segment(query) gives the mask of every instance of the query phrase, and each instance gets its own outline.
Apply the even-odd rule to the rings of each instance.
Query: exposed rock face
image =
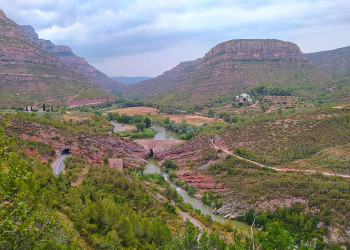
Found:
[[[43,47],[43,48],[56,57],[69,64],[77,68],[90,80],[95,84],[104,89],[109,91],[116,90],[120,90],[124,88],[124,84],[111,79],[106,75],[92,66],[83,58],[79,57],[73,53],[71,48],[67,46],[60,45],[56,45],[50,41],[43,39],[39,39],[38,35],[33,27],[29,25],[22,25],[21,27],[27,34],[31,36],[31,38]]]
[[[246,39],[240,40],[233,40],[219,44],[209,51],[203,58],[198,68],[199,69],[207,65],[218,63],[230,60],[236,61],[248,60],[269,61],[278,60],[300,62],[307,63],[306,57],[302,53],[298,47],[298,46],[292,43],[271,39],[262,40],[260,39],[254,39],[250,40]]]
[[[171,90],[175,88],[188,79],[193,73],[196,69],[200,62],[200,59],[196,59],[198,60],[192,61],[182,62],[171,70],[165,72],[161,75],[151,79],[144,81],[138,83],[130,86],[124,90],[124,93],[134,95],[145,97],[149,97],[154,96],[167,91]]]
[[[88,89],[92,90],[96,89],[78,69],[69,64],[64,62],[47,52],[40,46],[25,32],[15,23],[2,14],[0,17],[0,90],[1,94],[0,104],[9,105],[20,105],[32,104],[36,102],[66,102],[70,99],[79,98],[79,93],[83,94]],[[110,94],[104,92],[100,89],[95,98],[110,98]]]
[[[134,143],[125,141],[113,135],[98,135],[88,136],[82,133],[72,133],[68,134],[56,128],[33,122],[19,119],[12,119],[6,129],[11,136],[17,136],[26,139],[41,142],[52,146],[58,150],[63,148],[67,148],[71,149],[72,153],[78,155],[83,154],[91,162],[98,164],[102,163],[104,155],[106,155],[110,158],[122,158],[124,161],[124,167],[139,167],[141,163],[146,163],[145,159],[149,154],[148,150]]]

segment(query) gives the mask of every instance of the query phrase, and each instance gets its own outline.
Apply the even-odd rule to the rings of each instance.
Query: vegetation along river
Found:
[[[206,215],[210,215],[213,220],[216,221],[224,222],[228,221],[232,224],[234,228],[240,229],[246,231],[250,231],[250,226],[244,223],[235,220],[231,220],[225,219],[222,216],[213,214],[214,208],[213,208],[190,196],[187,193],[183,188],[176,186],[173,182],[169,181],[168,174],[162,171],[161,167],[159,166],[158,161],[153,158],[148,158],[147,161],[148,162],[145,167],[145,173],[155,173],[162,174],[166,180],[170,183],[171,187],[176,189],[178,193],[182,196],[185,202],[189,202],[193,207],[193,208],[201,210],[202,214]],[[168,131],[164,128],[159,126],[152,126],[157,132],[154,139],[157,140],[178,140],[179,138],[177,134],[171,131]]]

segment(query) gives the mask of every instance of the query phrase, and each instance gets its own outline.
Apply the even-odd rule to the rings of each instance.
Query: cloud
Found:
[[[158,0],[151,1],[143,0],[120,1],[107,0],[2,0],[2,8],[9,17],[20,24],[31,24],[39,33],[40,37],[51,40],[57,44],[69,45],[78,55],[83,56],[106,69],[105,61],[115,62],[128,59],[136,61],[137,55],[154,54],[164,53],[169,55],[180,54],[185,59],[187,54],[194,54],[189,49],[194,46],[180,46],[184,44],[198,44],[201,50],[194,50],[199,54],[193,58],[200,57],[212,47],[221,42],[236,38],[274,38],[296,42],[305,51],[332,49],[332,44],[336,46],[345,46],[350,44],[350,38],[346,31],[350,29],[350,3],[346,0],[311,0],[307,1],[297,0],[286,1],[268,0],[254,0],[250,1],[242,0],[231,1],[227,0]],[[174,64],[175,58],[164,58],[167,64]],[[178,53],[173,53],[176,47]]]

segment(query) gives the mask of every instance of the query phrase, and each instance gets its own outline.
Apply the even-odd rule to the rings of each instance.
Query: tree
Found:
[[[146,124],[144,122],[140,122],[135,124],[138,130],[139,131],[143,132],[146,127]]]
[[[43,103],[43,111],[47,110],[46,109],[46,105],[47,104]]]
[[[283,249],[293,249],[294,244],[293,239],[283,227],[277,222],[270,222],[272,223],[267,223],[266,228],[266,232],[259,232],[258,237],[259,241],[262,246],[263,249],[278,249],[276,250]]]
[[[169,117],[166,117],[163,121],[163,122],[165,125],[169,124],[170,120]]]
[[[194,195],[196,191],[196,187],[192,185],[189,186],[187,192],[188,190],[188,195],[193,196]]]
[[[162,165],[164,166],[166,170],[164,171],[169,172],[169,170],[173,170],[173,171],[178,169],[178,167],[176,163],[170,160],[165,160]]]
[[[146,124],[146,128],[150,128],[151,126],[151,119],[147,117],[144,119],[144,123]]]
[[[104,156],[103,161],[103,165],[109,165],[109,163],[108,156]]]

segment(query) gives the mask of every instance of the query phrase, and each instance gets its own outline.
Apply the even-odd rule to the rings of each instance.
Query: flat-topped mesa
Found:
[[[272,39],[240,39],[236,40],[232,40],[219,44],[212,49],[205,55],[201,61],[199,68],[203,66],[226,60],[239,61],[276,61],[276,60],[300,62],[307,63],[307,60],[296,44],[288,42]]]

